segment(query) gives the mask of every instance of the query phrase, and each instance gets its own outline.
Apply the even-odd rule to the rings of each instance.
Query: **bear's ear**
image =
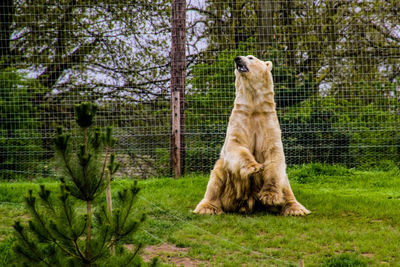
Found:
[[[273,66],[273,63],[270,61],[266,61],[264,62],[267,67],[268,70],[271,71]]]

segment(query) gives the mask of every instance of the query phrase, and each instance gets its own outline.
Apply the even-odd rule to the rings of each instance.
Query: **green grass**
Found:
[[[229,214],[214,216],[201,216],[190,213],[203,196],[208,180],[207,176],[190,176],[177,180],[166,178],[140,181],[141,192],[137,204],[137,214],[145,213],[149,216],[134,239],[150,245],[168,243],[176,246],[189,248],[188,253],[182,256],[196,259],[198,264],[217,266],[297,266],[302,258],[307,266],[400,266],[400,173],[396,167],[371,170],[351,170],[338,166],[326,166],[318,164],[289,168],[289,176],[295,195],[300,202],[313,212],[310,216],[299,218],[277,216],[262,212],[247,215]],[[23,198],[28,188],[38,188],[38,183],[17,182],[15,183],[0,183],[0,233],[0,265],[4,265],[13,260],[11,251],[12,235],[11,225],[16,218],[27,220],[22,204]],[[115,191],[125,187],[131,182],[127,180],[116,180],[112,186]],[[47,187],[57,189],[58,183],[46,181]]]

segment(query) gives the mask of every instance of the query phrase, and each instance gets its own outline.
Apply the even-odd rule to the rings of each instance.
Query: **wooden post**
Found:
[[[183,175],[185,150],[184,139],[184,128],[185,122],[184,114],[186,66],[186,56],[185,52],[186,36],[186,0],[172,0],[172,33],[171,56],[171,109],[172,113],[171,124],[170,169],[175,178],[177,178]]]

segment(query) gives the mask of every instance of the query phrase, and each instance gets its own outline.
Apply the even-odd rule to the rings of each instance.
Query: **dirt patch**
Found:
[[[187,256],[187,254],[190,248],[183,248],[177,247],[171,244],[167,244],[163,244],[150,246],[150,245],[144,247],[141,256],[145,262],[150,262],[154,257],[158,257],[162,263],[171,264],[178,266],[192,267],[203,266],[207,265],[206,262],[192,258]],[[126,245],[129,250],[133,250],[133,245]]]
[[[281,250],[281,248],[275,247],[268,247],[263,249],[267,252],[276,252]]]
[[[369,253],[365,252],[367,253],[361,253],[362,256],[369,258],[373,258],[374,256],[374,254],[373,253]]]

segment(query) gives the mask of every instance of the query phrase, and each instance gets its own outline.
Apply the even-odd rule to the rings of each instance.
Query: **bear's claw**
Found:
[[[284,208],[282,214],[285,216],[304,216],[310,214],[311,212],[309,211],[303,206],[299,203],[297,202],[295,203],[287,204]]]

